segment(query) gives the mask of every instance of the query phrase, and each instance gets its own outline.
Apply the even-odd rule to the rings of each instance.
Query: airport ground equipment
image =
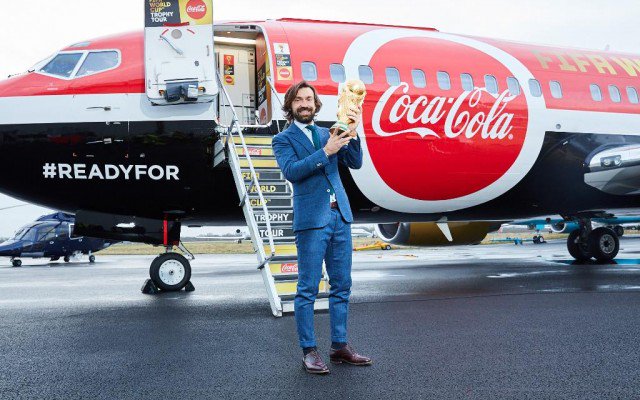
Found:
[[[273,315],[277,317],[294,311],[294,299],[296,291],[298,275],[298,265],[293,226],[293,207],[292,186],[284,177],[278,166],[271,147],[272,134],[245,135],[244,130],[252,130],[261,126],[241,125],[232,102],[218,74],[221,110],[231,113],[230,123],[226,127],[226,146],[228,158],[244,214],[258,261],[258,269],[261,271]],[[315,306],[315,310],[328,308],[329,283],[325,267],[323,263],[323,273]],[[221,117],[222,121],[229,120]]]

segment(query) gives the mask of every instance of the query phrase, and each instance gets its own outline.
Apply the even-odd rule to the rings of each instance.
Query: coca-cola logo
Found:
[[[203,18],[207,12],[207,7],[205,3],[201,0],[190,0],[186,6],[186,11],[190,18],[198,20]]]
[[[533,164],[542,143],[543,131],[531,141],[530,97],[523,92],[514,95],[507,89],[507,78],[515,76],[525,83],[531,76],[524,66],[494,47],[466,38],[460,38],[434,32],[418,32],[406,30],[380,30],[365,34],[352,43],[345,57],[344,64],[350,79],[349,72],[357,77],[359,65],[367,64],[374,70],[374,83],[367,85],[367,95],[363,109],[363,122],[362,126],[364,162],[362,170],[352,170],[356,183],[371,200],[384,207],[401,212],[426,212],[449,211],[475,205],[496,197],[517,183]],[[401,80],[399,84],[388,85],[384,71],[391,66],[398,68]],[[461,74],[471,74],[474,85],[462,87]],[[485,83],[493,78],[498,82],[498,91]],[[422,72],[426,77],[426,88],[416,79]],[[506,66],[513,61],[514,71]],[[526,143],[534,152],[524,150]]]
[[[298,265],[294,263],[288,263],[286,264],[282,264],[281,268],[281,272],[284,273],[297,273],[298,271]]]

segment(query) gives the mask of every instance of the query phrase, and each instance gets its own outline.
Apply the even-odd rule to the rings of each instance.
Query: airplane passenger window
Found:
[[[507,84],[509,91],[512,96],[515,96],[520,95],[521,91],[519,83],[517,79],[513,77],[508,77],[507,80]]]
[[[316,81],[318,78],[317,71],[315,63],[311,62],[302,62],[301,66],[302,74],[303,79],[307,81]]]
[[[437,71],[437,79],[439,88],[443,90],[450,90],[451,88],[451,82],[450,77],[448,73],[443,71],[439,71],[438,73]]]
[[[549,83],[552,97],[559,99],[563,97],[562,90],[560,83],[557,81],[550,81]]]
[[[358,68],[359,79],[365,83],[366,84],[373,84],[374,80],[373,74],[373,70],[369,66],[365,65],[360,65]]]
[[[386,70],[386,75],[387,83],[391,86],[396,86],[400,84],[401,83],[400,76],[398,69],[397,69],[393,67],[387,67]]]
[[[346,75],[345,70],[343,65],[339,64],[330,64],[330,74],[333,81],[337,83],[341,83],[346,81]]]
[[[609,94],[612,101],[616,103],[620,103],[621,101],[621,94],[617,86],[613,85],[609,85],[608,90],[609,88]]]
[[[115,51],[104,51],[102,52],[93,52],[89,53],[76,75],[78,77],[90,75],[100,72],[115,68],[119,62],[119,54]]]
[[[602,101],[602,94],[601,90],[599,86],[595,84],[591,84],[590,87],[591,94],[594,101]]]
[[[497,94],[499,90],[497,80],[494,76],[490,75],[485,75],[484,79],[485,81],[485,86],[488,92],[493,94]]]
[[[529,82],[529,88],[532,95],[532,96],[536,97],[540,97],[542,96],[542,92],[540,83],[538,81],[534,79],[530,79]]]
[[[412,80],[415,87],[419,88],[423,88],[426,87],[426,78],[425,73],[421,70],[417,69],[413,69],[411,72],[412,76]]]
[[[468,73],[464,73],[460,75],[461,79],[461,82],[463,90],[468,91],[473,91],[474,87],[473,77],[469,74]]]
[[[82,58],[83,53],[61,53],[55,57],[43,67],[40,71],[53,75],[67,78],[71,76],[78,62]]]
[[[629,99],[629,101],[633,104],[638,104],[640,101],[637,90],[633,87],[627,87],[627,95]]]

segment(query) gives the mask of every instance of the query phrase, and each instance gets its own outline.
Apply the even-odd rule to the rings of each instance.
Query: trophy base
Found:
[[[337,134],[341,134],[346,131],[349,130],[348,124],[340,121],[337,121],[330,129],[331,134],[335,135]]]

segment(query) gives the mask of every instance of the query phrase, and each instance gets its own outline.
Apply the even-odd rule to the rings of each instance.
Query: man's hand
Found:
[[[362,111],[362,106],[359,107],[351,106],[347,115],[353,122],[348,125],[349,129],[349,132],[351,137],[355,137],[357,134],[356,130],[359,125],[361,121]]]
[[[335,134],[331,133],[328,141],[324,148],[325,153],[329,156],[335,154],[344,146],[348,144],[351,139],[349,135],[349,131],[346,131],[340,134]]]

